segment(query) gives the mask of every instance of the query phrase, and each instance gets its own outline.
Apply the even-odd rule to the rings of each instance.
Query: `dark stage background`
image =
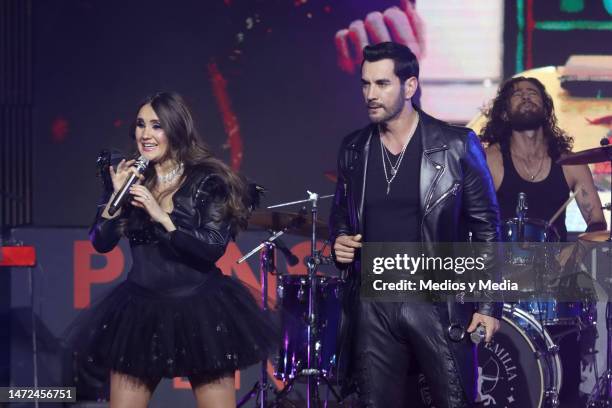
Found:
[[[356,78],[337,70],[333,37],[335,31],[363,13],[364,3],[348,1],[334,3],[331,13],[323,12],[324,2],[313,1],[296,8],[292,1],[232,1],[228,7],[223,1],[179,2],[152,1],[144,2],[66,0],[34,3],[34,186],[34,224],[39,225],[87,225],[92,217],[92,204],[97,199],[99,185],[95,178],[95,159],[99,149],[111,147],[126,150],[130,145],[128,129],[140,99],[157,90],[173,90],[182,94],[192,107],[203,138],[221,158],[231,161],[231,154],[220,108],[215,98],[209,64],[216,63],[227,84],[227,93],[238,122],[243,154],[240,170],[269,189],[268,202],[303,198],[307,189],[327,193],[333,191],[333,184],[324,178],[323,171],[335,168],[335,151],[341,136],[366,123]],[[246,28],[249,17],[254,25],[250,30]],[[241,33],[245,38],[240,44],[236,37]]]
[[[75,260],[76,242],[86,240],[86,226],[91,222],[100,191],[95,165],[97,153],[106,148],[129,151],[131,140],[128,130],[142,98],[160,89],[180,92],[192,107],[199,130],[213,151],[236,169],[269,189],[263,205],[306,198],[306,189],[324,194],[333,192],[334,185],[323,173],[335,169],[336,150],[343,136],[367,123],[357,73],[339,65],[334,34],[370,13],[396,7],[406,13],[409,0],[221,0],[189,1],[0,0],[0,31],[4,39],[0,51],[1,150],[0,155],[0,231],[26,244],[36,245],[43,271],[37,268],[38,286],[34,306],[40,326],[48,330],[47,338],[61,339],[62,331],[78,311],[74,304],[74,277],[82,264],[92,261],[91,268],[104,268],[97,257]],[[423,30],[410,26],[420,45],[422,107],[429,113],[455,123],[467,124],[490,99],[503,79],[530,68],[564,64],[571,54],[612,55],[612,0],[416,0],[416,13],[423,21]],[[0,270],[0,381],[29,378],[27,281],[23,270]],[[248,269],[226,271],[257,286],[257,266],[255,260]],[[154,406],[166,406],[176,398],[170,381],[163,385]],[[246,232],[236,246],[243,254],[263,236],[257,232]],[[92,284],[93,298],[122,278],[128,260],[114,280]],[[52,376],[66,375],[50,369],[59,362],[52,352],[40,363]],[[254,371],[242,378],[240,396],[246,392],[256,375]],[[612,135],[607,124],[591,140]],[[321,217],[325,219],[330,203],[321,202]],[[192,402],[188,393],[184,391],[180,401]],[[291,237],[290,245],[297,245],[303,238]],[[228,266],[239,256],[236,251],[228,261]],[[580,148],[595,147],[590,140]],[[303,266],[292,273],[305,273]],[[301,243],[302,256],[308,244]]]
[[[333,34],[371,12],[406,6],[406,0],[265,0],[149,1],[35,0],[31,2],[32,36],[33,224],[41,226],[86,226],[91,220],[91,203],[97,199],[98,184],[94,178],[94,160],[100,148],[129,149],[128,129],[140,100],[156,90],[174,90],[184,95],[191,105],[204,140],[222,157],[269,189],[267,203],[303,198],[307,188],[323,193],[331,192],[334,186],[322,174],[335,168],[335,153],[342,136],[367,123],[357,74],[339,70]],[[610,23],[609,1],[438,1],[418,2],[415,8],[425,23],[422,35],[426,46],[422,57],[423,109],[453,122],[467,123],[493,94],[500,80],[524,69],[547,65],[563,65],[571,53],[609,54],[612,36],[604,24]],[[534,22],[541,21],[589,21],[596,24],[590,29],[543,29]]]

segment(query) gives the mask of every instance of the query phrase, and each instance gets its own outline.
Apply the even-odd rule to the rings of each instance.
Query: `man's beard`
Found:
[[[384,105],[380,104],[374,105],[380,107],[383,111],[383,116],[373,118],[370,116],[372,123],[379,124],[383,124],[399,116],[404,106],[405,101],[404,92],[400,92],[400,94],[394,104],[388,108]]]
[[[530,110],[524,111],[518,110],[514,112],[509,112],[509,120],[511,128],[516,131],[520,131],[533,130],[537,129],[542,126],[545,122],[545,118],[544,113],[542,108],[535,110]]]

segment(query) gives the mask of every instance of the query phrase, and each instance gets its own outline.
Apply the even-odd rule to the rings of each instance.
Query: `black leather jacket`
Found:
[[[174,209],[169,215],[177,229],[168,233],[160,224],[148,221],[137,227],[131,227],[129,221],[124,231],[132,246],[144,243],[159,243],[170,249],[174,256],[192,268],[205,272],[215,268],[214,264],[224,253],[232,234],[230,219],[225,215],[227,191],[224,183],[220,176],[199,171],[194,171],[172,197]],[[122,215],[111,219],[105,219],[100,216],[106,204],[101,204],[96,219],[90,231],[90,240],[97,251],[103,253],[112,250],[121,238],[120,220],[134,216],[135,209],[124,209]]]
[[[421,124],[420,133],[413,137],[422,137],[423,152],[421,162],[420,184],[421,210],[421,235],[424,246],[436,242],[459,242],[468,241],[468,231],[472,232],[472,242],[498,242],[500,223],[498,205],[492,179],[486,163],[485,155],[478,138],[470,129],[450,125],[419,111]],[[363,232],[363,214],[368,156],[374,125],[370,125],[352,133],[343,139],[338,156],[338,180],[330,220],[331,238],[333,242],[340,235],[354,235]],[[344,290],[340,335],[341,354],[346,354],[350,347],[351,328],[350,314],[359,293],[359,257],[351,264],[336,263],[347,279]],[[460,303],[449,299],[448,304],[451,320],[466,328],[476,310],[483,314],[500,319],[503,305],[496,302],[474,303]],[[486,279],[495,278],[489,275],[496,261],[492,255],[483,274],[479,278]],[[344,362],[340,356],[340,366]]]

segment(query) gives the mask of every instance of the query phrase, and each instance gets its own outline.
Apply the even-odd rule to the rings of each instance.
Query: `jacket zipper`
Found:
[[[446,192],[432,204],[429,207],[426,213],[430,212],[432,208],[436,206],[442,202],[450,195],[456,195],[458,188],[461,184],[457,182],[455,182],[452,188]]]

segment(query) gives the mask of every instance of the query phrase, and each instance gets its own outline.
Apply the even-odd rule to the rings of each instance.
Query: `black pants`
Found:
[[[409,394],[408,378],[418,370],[424,373],[437,408],[456,408],[471,407],[463,390],[455,362],[450,353],[446,331],[448,315],[442,316],[436,305],[427,303],[371,302],[362,300],[358,309],[354,357],[359,399],[361,406],[371,408],[408,408],[414,400],[414,396]]]

